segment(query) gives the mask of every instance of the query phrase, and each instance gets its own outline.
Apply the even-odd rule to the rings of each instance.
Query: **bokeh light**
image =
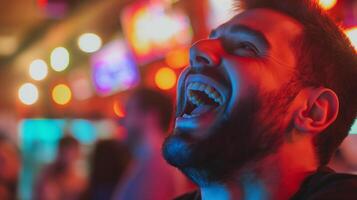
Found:
[[[37,0],[37,4],[42,8],[45,8],[48,4],[48,0]]]
[[[32,61],[29,67],[29,73],[31,78],[38,81],[45,79],[48,73],[48,67],[45,61],[40,59],[35,59],[37,60]]]
[[[190,45],[192,38],[192,33],[189,17],[179,10],[172,11],[168,11],[160,1],[153,1],[149,3],[139,1],[124,9],[121,15],[122,26],[129,45],[131,46],[138,63],[141,64],[146,64],[166,54],[171,49],[185,45]]]
[[[90,81],[84,78],[79,78],[79,79],[72,81],[72,83],[70,85],[73,92],[73,95],[75,99],[80,100],[84,100],[88,99],[93,96],[93,92],[92,90]]]
[[[171,69],[167,67],[163,67],[158,70],[155,75],[155,82],[158,88],[162,89],[163,90],[168,90],[174,87],[176,83],[177,77],[174,71]]]
[[[354,27],[346,30],[345,32],[347,36],[350,40],[356,51],[357,53],[357,26]]]
[[[95,91],[100,95],[103,96],[112,94],[116,92],[124,91],[131,88],[135,86],[139,83],[140,79],[140,75],[135,61],[130,51],[126,45],[126,42],[122,39],[116,39],[109,43],[104,46],[101,50],[96,53],[92,55],[90,60],[92,68],[92,79],[95,87]]]
[[[70,89],[67,85],[63,84],[57,84],[52,91],[52,97],[55,103],[59,104],[60,105],[64,105],[68,103],[69,103],[72,97],[72,93]]]
[[[120,118],[124,117],[125,116],[124,111],[123,105],[122,105],[120,101],[116,100],[117,101],[114,101],[113,105],[113,109],[116,116]]]
[[[85,33],[80,36],[78,40],[78,45],[81,50],[87,53],[92,53],[97,51],[101,48],[102,44],[102,42],[101,38],[97,35],[93,33]]]
[[[239,14],[236,12],[241,12],[240,10],[234,11],[233,12],[232,5],[236,4],[239,5],[239,1],[231,0],[208,0],[209,6],[209,7],[208,24],[210,28],[216,28],[223,23],[224,23],[233,17],[234,15]]]
[[[25,83],[19,88],[18,92],[18,96],[21,102],[26,105],[31,105],[37,102],[37,101],[39,97],[39,93],[38,89],[34,84],[30,83]]]
[[[52,51],[50,59],[51,59],[51,66],[53,69],[54,70],[59,72],[65,70],[69,65],[70,57],[69,53],[67,49],[63,47],[57,47]]]
[[[189,63],[189,50],[186,48],[180,48],[182,49],[177,49],[169,52],[166,56],[166,63],[172,68],[179,69],[177,68],[182,68],[188,65]]]
[[[318,0],[320,6],[325,10],[329,10],[333,8],[337,3],[337,0]]]

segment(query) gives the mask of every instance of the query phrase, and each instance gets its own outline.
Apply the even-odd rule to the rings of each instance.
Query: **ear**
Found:
[[[295,117],[294,122],[295,128],[301,132],[312,133],[320,133],[334,122],[337,117],[339,110],[339,101],[337,96],[335,92],[330,89],[324,88],[306,88],[301,91],[302,95],[300,99],[301,103],[298,108]]]

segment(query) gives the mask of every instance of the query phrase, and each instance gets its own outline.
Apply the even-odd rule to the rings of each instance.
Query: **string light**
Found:
[[[39,94],[38,89],[34,84],[30,83],[25,83],[19,88],[18,92],[18,96],[21,102],[26,105],[31,105],[37,102],[38,98],[39,98]]]
[[[92,53],[97,51],[101,48],[102,44],[102,42],[101,38],[97,35],[93,33],[85,33],[80,36],[78,40],[78,45],[81,50],[87,53]]]
[[[70,101],[72,97],[72,93],[70,89],[67,85],[63,84],[59,84],[55,86],[52,92],[52,97],[55,103],[59,104],[60,105],[64,105],[70,102]]]
[[[57,47],[52,51],[50,59],[51,59],[51,66],[53,69],[54,70],[59,72],[65,70],[69,65],[70,58],[69,53],[67,49],[63,47]]]
[[[48,67],[45,61],[40,59],[35,59],[37,60],[32,61],[29,67],[29,73],[31,78],[38,81],[45,79],[48,73]]]

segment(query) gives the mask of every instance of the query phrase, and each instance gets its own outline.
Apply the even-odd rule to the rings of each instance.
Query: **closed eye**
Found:
[[[236,55],[250,57],[255,57],[259,56],[260,52],[255,45],[249,42],[241,42],[237,44],[236,44],[232,52],[230,52]]]

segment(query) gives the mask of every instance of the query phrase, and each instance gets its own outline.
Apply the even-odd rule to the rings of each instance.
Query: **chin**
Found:
[[[189,166],[192,161],[193,158],[192,153],[193,149],[192,147],[192,143],[189,139],[178,134],[173,134],[169,136],[168,136],[165,141],[162,148],[162,152],[164,157],[169,164],[178,168],[184,168],[188,166]]]
[[[174,132],[165,141],[163,147],[163,155],[167,162],[181,170],[185,174],[193,181],[199,185],[209,182],[223,181],[233,173],[233,170],[241,167],[255,155],[251,154],[247,154],[247,152],[256,152],[253,137],[251,133],[250,117],[245,117],[245,114],[254,112],[252,110],[244,111],[248,109],[255,109],[247,105],[243,109],[239,109],[240,112],[235,115],[229,120],[219,120],[214,124],[207,124],[211,127],[205,130],[199,129],[193,132],[189,130],[176,128]]]

